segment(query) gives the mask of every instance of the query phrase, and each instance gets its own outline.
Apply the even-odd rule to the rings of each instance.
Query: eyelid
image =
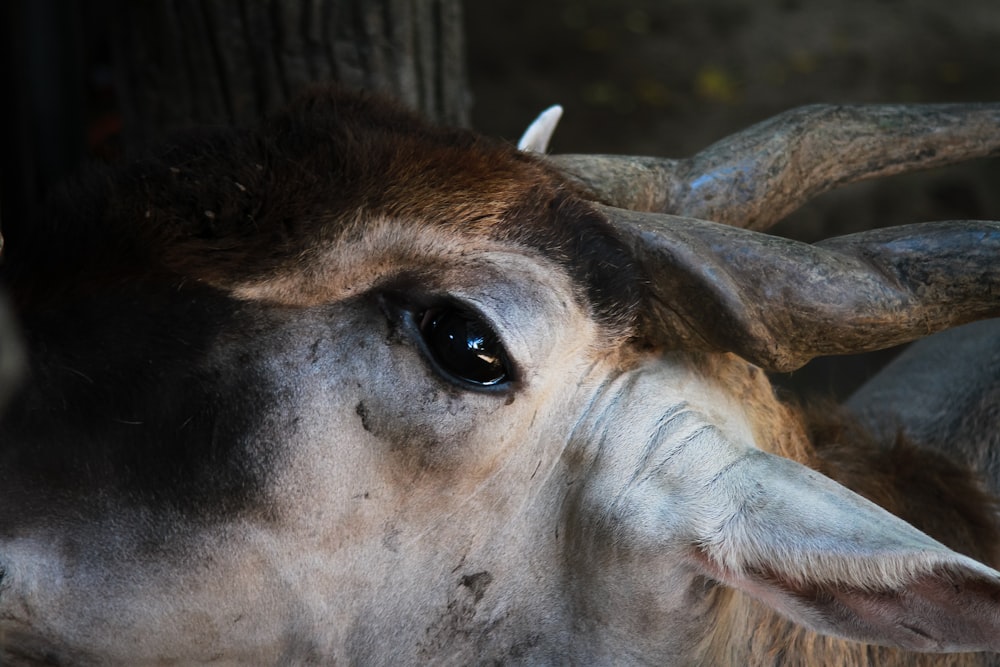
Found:
[[[516,388],[522,376],[520,366],[513,357],[508,346],[491,318],[484,314],[475,304],[451,294],[413,293],[393,290],[382,293],[379,299],[388,316],[402,325],[421,353],[438,376],[466,390],[482,393],[507,393]],[[435,313],[447,308],[456,309],[480,321],[492,332],[503,351],[507,378],[495,384],[480,384],[455,377],[437,361],[424,338],[423,329]]]

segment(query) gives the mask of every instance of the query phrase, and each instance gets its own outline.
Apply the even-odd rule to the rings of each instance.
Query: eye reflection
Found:
[[[481,386],[495,386],[509,379],[510,374],[507,365],[507,355],[498,338],[491,328],[476,315],[452,306],[445,306],[424,311],[419,318],[419,327],[428,349],[441,369],[459,380]]]

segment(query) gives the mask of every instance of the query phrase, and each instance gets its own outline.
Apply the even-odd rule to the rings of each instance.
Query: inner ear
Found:
[[[979,650],[995,650],[1000,644],[1000,638],[996,635],[998,587],[995,579],[960,567],[936,567],[901,586],[871,589],[845,585],[785,581],[773,573],[761,577],[760,583],[774,595],[777,609],[791,611],[794,620],[814,630],[865,642],[931,652]]]

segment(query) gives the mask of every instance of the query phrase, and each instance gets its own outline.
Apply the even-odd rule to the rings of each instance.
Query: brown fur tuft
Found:
[[[1000,566],[1000,501],[986,490],[982,482],[974,472],[933,451],[921,448],[910,442],[900,433],[892,443],[879,443],[845,411],[827,406],[807,410],[806,423],[809,436],[815,448],[815,466],[818,470],[905,520],[954,550],[994,567]]]
[[[190,132],[124,168],[96,170],[52,202],[46,214],[30,227],[30,236],[6,248],[5,278],[21,308],[79,295],[147,283],[175,286],[199,282],[226,292],[274,280],[302,283],[303,292],[337,260],[338,243],[364,236],[367,227],[381,220],[400,227],[428,226],[469,239],[495,239],[530,248],[563,265],[585,292],[581,296],[602,320],[627,325],[638,300],[638,277],[631,257],[606,220],[587,205],[573,185],[539,159],[506,143],[463,130],[435,126],[390,100],[329,88],[316,88],[255,129],[219,128]]]

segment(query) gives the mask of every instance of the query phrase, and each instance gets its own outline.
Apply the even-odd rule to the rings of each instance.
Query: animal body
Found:
[[[687,161],[541,157],[466,131],[433,127],[385,101],[338,91],[315,91],[257,128],[196,133],[128,166],[95,173],[56,199],[19,247],[6,247],[2,273],[22,328],[29,368],[0,423],[0,659],[4,664],[921,664],[997,664],[1000,639],[1000,543],[991,437],[954,444],[911,421],[902,406],[921,390],[906,367],[857,398],[861,421],[813,418],[777,398],[763,369],[792,369],[815,355],[873,349],[1000,313],[1000,223],[950,222],[876,231],[810,246],[755,232],[820,190],[860,177],[998,152],[1000,113],[995,107],[810,108],[752,129]],[[949,353],[996,354],[995,324]],[[963,432],[995,433],[993,414],[981,409]],[[942,404],[942,425],[969,404]],[[995,372],[981,372],[976,387],[995,390]]]

